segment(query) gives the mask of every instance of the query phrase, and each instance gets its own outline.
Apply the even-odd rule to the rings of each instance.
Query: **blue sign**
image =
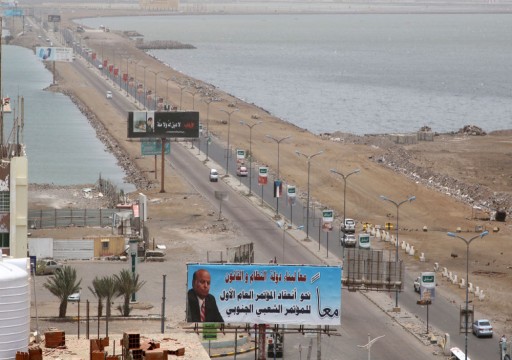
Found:
[[[3,16],[6,17],[20,17],[24,15],[23,9],[9,9],[3,11]]]
[[[209,322],[231,322],[270,324],[331,325],[341,325],[341,282],[342,268],[335,266],[288,265],[271,265],[261,264],[257,265],[235,264],[187,264],[188,271],[187,318],[188,322],[202,322],[193,317],[193,313],[204,315],[196,307],[201,306],[201,297],[206,299],[206,317],[204,321],[208,322],[208,311],[215,312],[217,317]]]
[[[151,140],[143,139],[145,140],[141,142],[141,153],[143,156],[154,155],[161,155],[162,151],[162,143],[161,139],[157,139]],[[165,155],[171,154],[170,153],[170,141],[166,141],[165,144]]]

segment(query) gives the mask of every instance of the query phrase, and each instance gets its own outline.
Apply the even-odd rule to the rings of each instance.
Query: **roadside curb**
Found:
[[[231,356],[242,354],[254,351],[258,348],[255,347],[252,347],[248,349],[235,352],[230,352],[217,354],[213,354],[209,355],[211,359],[212,358],[217,358]]]

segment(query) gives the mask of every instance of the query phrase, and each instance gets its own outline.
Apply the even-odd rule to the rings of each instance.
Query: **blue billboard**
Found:
[[[340,325],[341,314],[341,267],[329,266],[257,264],[253,265],[239,264],[187,264],[187,322],[236,322],[266,324],[331,325]]]

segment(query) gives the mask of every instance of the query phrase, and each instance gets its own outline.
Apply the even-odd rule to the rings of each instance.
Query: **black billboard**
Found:
[[[199,112],[195,111],[163,112],[145,111],[128,112],[128,138],[199,138]]]
[[[60,22],[61,20],[61,16],[59,15],[48,15],[48,22]]]

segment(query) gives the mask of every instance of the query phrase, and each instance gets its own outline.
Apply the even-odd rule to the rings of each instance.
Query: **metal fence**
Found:
[[[402,259],[396,260],[391,252],[376,250],[359,249],[346,249],[346,258],[343,270],[343,278],[342,280],[343,286],[353,291],[363,289],[369,290],[398,291],[402,291],[403,287],[404,265]]]
[[[43,210],[28,210],[28,227],[31,229],[43,229],[65,227],[99,227],[112,226],[113,218],[113,214],[120,211],[118,209],[47,209]]]

